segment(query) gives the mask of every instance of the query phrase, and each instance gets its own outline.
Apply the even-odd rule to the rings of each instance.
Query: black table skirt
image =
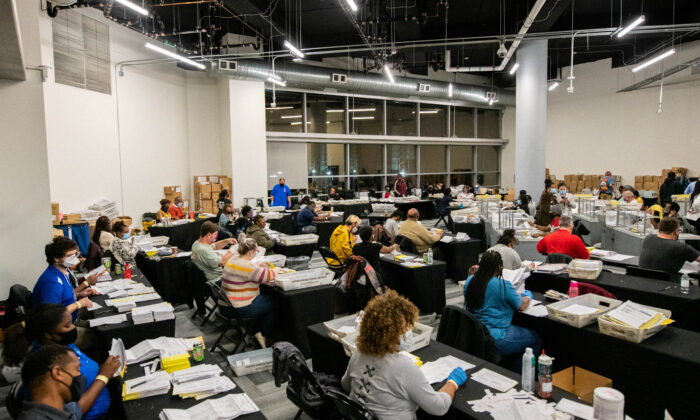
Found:
[[[277,254],[284,255],[288,257],[304,256],[308,256],[311,258],[314,251],[317,245],[313,243],[311,244],[289,245],[282,245],[279,243],[274,244],[274,252]]]
[[[404,296],[417,306],[421,313],[425,314],[434,313],[441,314],[446,302],[445,288],[446,268],[446,264],[441,261],[435,260],[433,264],[417,268],[411,268],[403,266],[399,263],[392,260],[388,260],[384,258],[380,258],[382,268],[387,286],[395,290],[400,294]]]
[[[123,402],[122,403],[120,394],[117,399],[113,399],[113,404],[121,404],[123,411],[123,418],[130,419],[157,419],[160,413],[164,408],[181,409],[187,409],[206,400],[195,400],[194,398],[182,399],[172,395],[172,386],[171,391],[167,394],[154,396]],[[218,354],[213,354],[205,349],[203,362],[196,362],[190,357],[190,362],[193,367],[200,364],[215,364],[220,366],[226,376],[232,379],[236,384],[236,381],[231,368],[226,360]],[[128,366],[123,380],[133,379],[144,375],[143,368],[136,364]],[[236,419],[253,420],[267,419],[261,412],[257,412],[238,417]],[[227,393],[220,393],[208,398],[215,399],[223,397],[229,394],[235,394],[244,393],[238,384],[235,388]]]
[[[341,378],[346,371],[349,359],[344,352],[342,345],[328,337],[325,327],[321,323],[308,327],[314,371],[333,374]],[[491,419],[490,414],[474,412],[467,401],[480,399],[485,396],[485,391],[487,387],[475,381],[469,379],[457,392],[449,411],[444,416],[435,417],[418,410],[418,419]],[[444,356],[451,355],[475,365],[476,367],[466,372],[468,377],[482,368],[486,368],[513,379],[520,381],[520,375],[514,373],[494,364],[485,361],[438,342],[432,340],[430,345],[414,352],[424,362],[433,361]],[[555,387],[551,401],[558,401],[564,397],[577,402],[577,397]],[[434,389],[439,389],[444,383],[433,384]]]
[[[468,276],[468,272],[470,267],[478,263],[480,243],[480,239],[470,239],[466,241],[455,241],[448,243],[438,241],[438,245],[441,249],[444,255],[444,260],[446,264],[446,276],[456,282],[460,280],[465,280]]]
[[[606,272],[602,272],[597,280],[578,280],[599,286],[615,295],[617,299],[623,301],[630,300],[642,304],[670,310],[675,321],[674,327],[700,332],[700,287],[691,286],[689,294],[681,294],[679,285],[671,282]],[[570,281],[567,274],[556,276],[544,273],[533,273],[526,281],[526,289],[543,293],[550,288],[564,293],[568,291]]]
[[[351,214],[355,214],[361,217],[366,217],[365,215],[372,212],[372,208],[371,203],[367,202],[368,203],[352,204],[339,204],[327,205],[323,206],[323,211],[330,211],[332,206],[334,212],[342,212],[347,215]]]
[[[318,243],[318,247],[324,246],[325,247],[329,247],[330,238],[333,232],[336,228],[342,224],[342,218],[338,217],[333,217],[328,221],[313,222],[317,229],[316,233],[319,237]]]
[[[201,219],[197,219],[193,222],[180,225],[166,227],[154,226],[150,227],[148,231],[151,236],[168,236],[170,245],[178,247],[179,250],[186,251],[190,251],[193,243],[198,239],[199,239],[201,226],[204,222],[209,221],[216,223],[216,217]]]
[[[669,326],[652,337],[639,344],[629,342],[600,333],[597,323],[578,329],[546,318],[537,318],[516,312],[512,324],[538,331],[543,341],[543,348],[554,358],[554,372],[560,371],[572,365],[576,365],[612,379],[612,387],[625,394],[625,412],[635,419],[661,419],[666,408],[675,419],[696,419],[700,410],[700,400],[696,397],[700,385],[700,333]],[[536,293],[534,298],[542,300],[542,295]]]
[[[289,213],[285,213],[283,217],[279,219],[271,219],[268,221],[270,225],[270,229],[284,234],[290,235],[294,235],[296,232],[293,215]]]
[[[310,351],[307,333],[307,327],[316,323],[332,320],[334,316],[334,285],[317,286],[295,290],[285,291],[277,287],[263,284],[261,288],[261,293],[272,295],[277,298],[277,330],[282,340],[292,342],[306,357],[310,357]]]
[[[409,202],[395,203],[395,207],[403,212],[405,217],[407,213],[411,208],[416,208],[419,212],[420,218],[421,220],[426,219],[432,219],[436,218],[436,208],[434,202],[431,200],[423,200],[415,202]]]
[[[462,232],[466,233],[471,238],[475,238],[480,240],[480,251],[483,252],[487,250],[487,240],[485,232],[485,226],[483,220],[479,223],[454,223],[454,227],[455,233]]]
[[[186,264],[190,259],[189,257],[183,257],[163,258],[158,261],[149,258],[144,254],[139,252],[136,257],[136,261],[137,265],[155,289],[158,294],[166,301],[174,305],[188,303],[192,308],[192,299],[193,293],[189,282]]]

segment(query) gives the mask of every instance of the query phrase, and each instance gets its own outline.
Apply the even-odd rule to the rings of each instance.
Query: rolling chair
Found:
[[[346,420],[378,420],[378,417],[362,403],[341,392],[333,390],[328,390],[326,393],[326,397],[331,403],[335,410],[335,414],[341,419]]]
[[[547,255],[545,262],[551,264],[566,264],[570,263],[573,259],[574,258],[566,254],[558,253],[552,253]]]

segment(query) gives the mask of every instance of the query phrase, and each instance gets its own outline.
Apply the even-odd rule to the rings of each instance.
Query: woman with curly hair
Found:
[[[388,290],[385,294],[377,296],[370,301],[365,309],[357,341],[357,351],[352,355],[346,372],[342,379],[342,387],[354,397],[363,403],[381,419],[412,420],[416,418],[416,412],[419,407],[429,414],[439,416],[444,415],[450,407],[456,391],[466,380],[466,373],[460,368],[453,369],[444,386],[437,391],[432,388],[423,374],[410,358],[399,352],[411,347],[413,326],[418,316],[418,309],[409,301],[392,290]]]

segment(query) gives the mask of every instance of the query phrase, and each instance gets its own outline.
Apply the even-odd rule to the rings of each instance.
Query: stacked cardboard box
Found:
[[[660,186],[663,181],[663,176],[645,175],[642,176],[635,176],[634,188],[638,190],[653,191],[658,191]]]
[[[230,177],[219,175],[208,175],[206,176],[195,176],[193,181],[194,187],[195,210],[208,213],[215,213],[219,210],[216,207],[216,202],[222,190],[226,190],[230,193],[232,185],[232,181]]]
[[[180,197],[183,201],[182,211],[186,213],[189,212],[189,200],[183,200],[182,187],[180,186],[164,186],[164,192],[165,198],[169,200],[169,201],[174,204],[175,198]]]
[[[59,224],[60,220],[59,219],[59,211],[60,213],[59,207],[59,203],[51,203],[51,212],[53,220],[53,224]]]

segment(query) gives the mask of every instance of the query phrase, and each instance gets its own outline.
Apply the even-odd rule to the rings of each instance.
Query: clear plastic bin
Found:
[[[599,317],[598,320],[599,329],[601,333],[635,343],[640,343],[665,328],[668,325],[657,325],[648,329],[637,329],[630,326],[621,325],[610,321],[606,319]],[[641,305],[643,306],[663,314],[666,318],[671,319],[671,311],[664,309],[657,308],[646,305]]]
[[[418,323],[414,324],[413,339],[414,344],[407,350],[409,353],[425,347],[429,345],[433,329],[432,327]],[[349,334],[342,338],[341,341],[346,355],[350,357],[356,350],[356,343],[358,332],[356,331],[355,333]]]
[[[573,259],[568,265],[568,271],[569,277],[573,279],[594,280],[598,278],[603,268],[603,263],[599,260],[591,260]]]
[[[335,274],[327,268],[317,268],[315,269],[303,270],[279,275],[275,280],[275,285],[283,290],[293,290],[315,286],[331,284]]]
[[[546,306],[548,313],[550,319],[578,328],[581,328],[595,322],[597,318],[614,308],[622,304],[621,301],[605,297],[592,294],[583,295],[550,304]],[[596,309],[601,311],[593,314],[581,315],[567,312],[566,308],[575,304]]]
[[[291,257],[287,258],[285,263],[286,267],[295,270],[304,270],[308,268],[310,260],[310,257],[306,256],[297,256],[295,257]]]
[[[241,376],[272,370],[273,357],[272,348],[267,348],[248,352],[231,355],[227,357],[228,362],[236,376]]]
[[[318,242],[318,235],[314,234],[303,234],[299,235],[281,235],[279,236],[281,244],[287,246],[307,244],[314,244]]]
[[[335,341],[342,342],[342,338],[343,338],[350,334],[356,333],[359,326],[356,322],[358,316],[356,313],[351,315],[324,322],[324,326],[326,327],[329,337],[335,340]],[[355,329],[351,332],[347,330],[351,327]]]

